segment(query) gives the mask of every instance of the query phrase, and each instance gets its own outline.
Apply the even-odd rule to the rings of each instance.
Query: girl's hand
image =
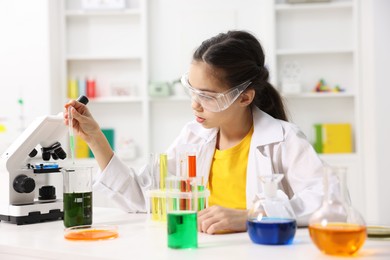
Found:
[[[226,233],[237,232],[242,232],[246,231],[247,212],[246,210],[242,210],[226,208],[219,206],[212,206],[199,212],[198,213],[198,230],[205,233],[210,234]]]
[[[100,128],[98,124],[94,119],[88,109],[85,105],[75,100],[72,100],[65,104],[64,119],[64,123],[69,126],[69,119],[68,108],[72,106],[71,111],[73,118],[73,128],[76,134],[78,135],[88,143],[93,142],[96,137],[100,135]]]
[[[96,159],[101,170],[104,170],[110,161],[114,154],[105,136],[101,130],[99,125],[94,119],[88,109],[85,105],[75,100],[72,100],[65,104],[64,119],[64,123],[69,126],[69,119],[68,108],[71,107],[71,111],[73,118],[73,128],[76,134],[86,141],[89,147],[92,151]]]

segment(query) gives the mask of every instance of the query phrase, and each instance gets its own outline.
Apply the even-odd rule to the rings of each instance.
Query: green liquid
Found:
[[[83,193],[64,193],[64,199],[63,197],[64,205],[64,223],[65,227],[69,227],[83,225],[88,225],[92,224],[92,192],[87,192]]]
[[[198,211],[200,211],[206,208],[206,199],[204,198],[198,198]],[[205,187],[201,185],[199,186],[198,187],[198,191],[204,191],[205,189]]]
[[[167,217],[168,229],[168,247],[176,249],[185,248],[198,248],[197,225],[197,213],[189,211],[177,211],[168,213]]]
[[[72,134],[70,137],[70,143],[71,157],[74,164],[75,153],[74,150],[75,150],[75,146],[74,137]]]

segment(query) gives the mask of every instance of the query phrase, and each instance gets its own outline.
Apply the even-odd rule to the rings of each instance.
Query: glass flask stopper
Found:
[[[311,217],[309,221],[309,232],[312,240],[319,250],[326,254],[332,255],[347,256],[352,255],[358,251],[363,245],[367,236],[366,225],[362,217],[357,210],[352,207],[346,183],[346,168],[342,167],[325,167],[324,185],[325,191],[324,197],[322,205]]]
[[[288,197],[283,192],[278,190],[278,185],[284,176],[283,174],[271,174],[273,175],[259,177],[263,188],[263,194],[260,199],[254,203],[248,214],[247,223],[247,227],[249,236],[252,241],[257,244],[274,245],[283,245],[292,243],[297,227],[295,216],[290,204]]]

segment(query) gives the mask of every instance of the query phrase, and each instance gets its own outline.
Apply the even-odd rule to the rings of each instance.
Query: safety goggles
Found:
[[[251,81],[247,81],[225,92],[221,93],[217,93],[205,91],[201,91],[193,88],[189,83],[188,74],[184,74],[181,79],[181,82],[185,89],[187,94],[191,97],[192,100],[198,103],[206,110],[213,112],[220,112],[228,108],[246,89],[251,83]]]

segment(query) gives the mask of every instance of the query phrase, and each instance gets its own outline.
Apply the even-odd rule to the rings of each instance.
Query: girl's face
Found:
[[[219,93],[223,93],[229,90],[229,88],[226,83],[222,82],[218,77],[217,73],[211,66],[204,62],[194,61],[191,65],[188,75],[188,79],[189,83],[193,89],[209,94],[211,96]],[[206,128],[220,127],[224,125],[228,125],[232,123],[237,121],[238,110],[242,110],[244,106],[240,106],[239,103],[240,97],[238,97],[228,108],[222,111],[218,112],[213,112],[202,106],[199,101],[193,98],[192,101],[192,108],[196,117],[196,121]]]

